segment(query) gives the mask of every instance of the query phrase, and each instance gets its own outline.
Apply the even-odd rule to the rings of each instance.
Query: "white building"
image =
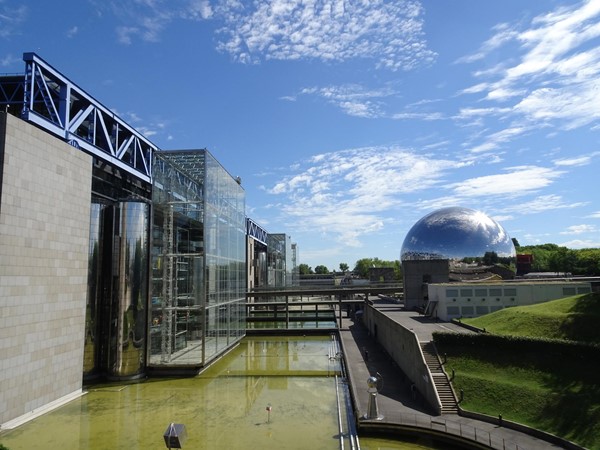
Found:
[[[463,317],[468,318],[477,317],[509,307],[535,304],[579,294],[586,294],[591,292],[591,282],[581,282],[565,280],[555,281],[502,282],[492,283],[450,283],[428,284],[428,302],[425,313],[445,321]]]

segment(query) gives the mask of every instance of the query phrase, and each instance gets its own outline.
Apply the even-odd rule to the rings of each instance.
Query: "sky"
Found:
[[[541,0],[420,0],[304,0],[214,0],[0,0],[0,73],[24,73],[23,53],[32,51],[164,150],[207,148],[232,176],[241,178],[246,194],[246,214],[270,233],[287,233],[299,247],[299,263],[339,270],[340,262],[353,267],[360,258],[398,259],[406,233],[421,217],[441,207],[460,206],[479,210],[498,221],[521,245],[552,243],[574,249],[600,247],[600,1]]]

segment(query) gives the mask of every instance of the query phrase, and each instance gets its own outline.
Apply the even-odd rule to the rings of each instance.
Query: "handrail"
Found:
[[[527,447],[508,440],[499,433],[486,430],[482,428],[456,421],[446,419],[439,416],[430,416],[423,414],[410,414],[402,413],[396,414],[388,412],[386,415],[386,423],[371,421],[361,421],[361,428],[369,427],[373,430],[379,429],[390,429],[390,425],[416,428],[456,436],[469,441],[473,441],[498,450],[526,450]]]

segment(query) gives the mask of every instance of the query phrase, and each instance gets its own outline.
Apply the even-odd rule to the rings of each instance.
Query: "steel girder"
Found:
[[[140,133],[61,74],[34,53],[25,53],[23,57],[26,67],[24,86],[23,119],[36,124],[73,145],[136,176],[147,182],[152,182],[152,155],[158,148]]]
[[[268,232],[250,218],[246,218],[246,234],[251,237],[265,245],[268,245]]]

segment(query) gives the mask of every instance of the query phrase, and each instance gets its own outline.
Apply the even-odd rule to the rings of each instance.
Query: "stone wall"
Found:
[[[90,156],[24,121],[8,114],[0,113],[0,181],[0,427],[9,428],[81,393],[85,311],[86,304],[92,161]]]

